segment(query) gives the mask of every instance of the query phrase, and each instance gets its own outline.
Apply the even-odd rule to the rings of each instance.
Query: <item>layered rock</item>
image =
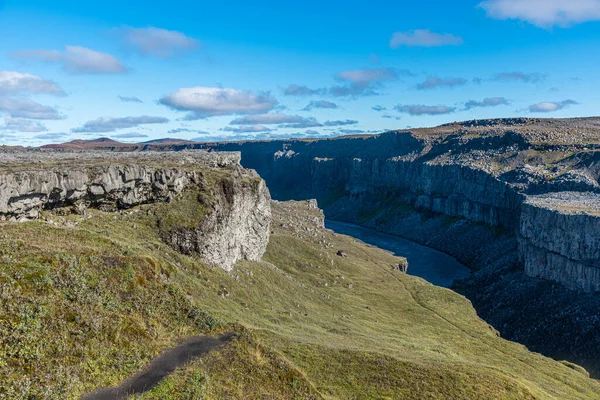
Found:
[[[35,217],[41,210],[69,206],[79,203],[89,206],[108,210],[129,208],[140,204],[167,201],[191,184],[197,183],[198,179],[196,167],[229,167],[239,165],[240,155],[235,153],[223,154],[212,154],[203,152],[176,153],[130,153],[126,154],[110,153],[24,153],[2,154],[0,161],[0,216],[9,217]]]
[[[387,232],[405,235],[404,231],[390,232],[390,219],[402,220],[391,213],[401,202],[414,210],[457,218],[505,230],[517,238],[523,235],[521,219],[528,220],[535,204],[526,201],[531,196],[568,191],[588,191],[592,199],[600,200],[600,145],[598,141],[599,119],[552,120],[508,119],[459,123],[435,128],[393,132],[370,136],[317,140],[299,140],[218,144],[210,147],[242,151],[242,164],[257,169],[266,180],[275,198],[282,200],[316,198],[329,217],[375,227],[388,226]],[[588,266],[598,264],[598,256],[563,255],[533,240],[538,231],[555,232],[555,226],[550,220],[539,220],[544,229],[531,230],[522,238],[519,253],[528,275],[555,280],[575,289],[596,290],[595,271]],[[599,238],[595,229],[586,234],[587,224],[570,223],[564,229],[571,232],[556,240],[571,241],[571,236]],[[556,259],[559,255],[569,260]]]
[[[525,202],[520,220],[520,252],[527,275],[558,281],[570,289],[582,289],[586,291],[600,291],[600,202],[597,195],[589,193],[562,192],[528,197]]]
[[[173,246],[183,253],[189,254],[194,252],[200,254],[206,262],[230,270],[237,261],[242,260],[260,261],[266,249],[270,232],[271,216],[270,195],[265,183],[254,171],[238,170],[230,176],[220,181],[212,190],[211,195],[214,200],[210,205],[210,210],[205,217],[197,226],[191,227],[183,225],[175,226],[165,235],[165,239]]]
[[[37,218],[40,211],[71,207],[78,211],[90,208],[112,211],[130,208],[141,204],[170,203],[166,210],[194,217],[172,226],[163,236],[173,246],[185,253],[197,253],[208,263],[217,265],[229,271],[238,260],[260,260],[266,249],[271,218],[270,195],[264,181],[255,172],[240,167],[240,153],[210,153],[203,151],[190,152],[148,153],[22,153],[4,154],[0,163],[0,215],[3,219],[22,220]],[[181,205],[180,198],[194,196],[194,200]],[[166,223],[158,216],[159,227]],[[195,201],[200,198],[211,199],[208,202]],[[186,206],[187,210],[174,209]]]

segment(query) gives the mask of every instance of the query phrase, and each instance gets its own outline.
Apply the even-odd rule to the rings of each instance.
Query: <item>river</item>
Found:
[[[470,275],[470,270],[453,257],[447,254],[400,237],[382,233],[372,229],[348,223],[326,220],[325,227],[335,232],[349,236],[368,244],[390,252],[398,256],[406,257],[408,261],[408,273],[422,278],[437,286],[447,287],[451,286],[454,280],[466,278]]]

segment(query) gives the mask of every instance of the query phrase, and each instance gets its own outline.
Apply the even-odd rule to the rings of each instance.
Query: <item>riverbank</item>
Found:
[[[450,287],[455,281],[467,278],[470,274],[470,269],[450,255],[407,239],[397,236],[383,233],[374,229],[353,224],[325,219],[325,227],[339,234],[347,235],[367,244],[390,252],[395,255],[407,258],[408,264],[407,274],[420,277],[437,286]]]

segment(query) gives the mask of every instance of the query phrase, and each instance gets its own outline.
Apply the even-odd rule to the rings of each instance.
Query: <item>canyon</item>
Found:
[[[483,317],[506,337],[528,345],[531,349],[554,357],[571,359],[585,366],[597,376],[600,371],[600,346],[597,292],[600,288],[600,221],[598,209],[600,202],[600,118],[554,120],[517,118],[461,122],[432,128],[388,132],[384,134],[324,139],[265,141],[210,144],[201,146],[222,151],[241,151],[243,165],[257,170],[266,181],[274,198],[280,200],[315,198],[330,219],[354,223],[408,238],[451,254],[474,270],[471,278],[455,283],[455,289],[469,298]]]

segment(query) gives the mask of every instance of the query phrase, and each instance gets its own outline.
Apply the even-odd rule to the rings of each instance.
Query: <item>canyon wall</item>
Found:
[[[268,243],[271,222],[270,195],[265,183],[256,172],[240,167],[240,153],[210,153],[203,151],[187,152],[147,153],[31,153],[4,154],[0,162],[0,218],[4,221],[26,221],[38,219],[41,212],[85,214],[91,208],[111,212],[128,209],[142,204],[165,203],[181,203],[164,209],[156,219],[164,240],[184,253],[197,253],[208,263],[230,270],[239,259],[260,261]],[[165,221],[171,222],[167,228]]]
[[[529,197],[525,201],[520,220],[520,254],[527,274],[559,282],[569,288],[593,292],[600,291],[600,202],[597,195],[590,193],[563,192]]]
[[[546,209],[532,200],[544,192],[559,193],[576,188],[589,191],[590,201],[599,201],[598,157],[585,153],[574,157],[569,146],[548,146],[527,141],[523,135],[508,130],[484,135],[447,134],[441,141],[438,136],[426,137],[408,132],[392,132],[375,136],[317,140],[299,140],[235,143],[214,145],[217,149],[241,151],[243,165],[257,170],[265,179],[274,197],[280,200],[316,198],[330,218],[366,225],[423,242],[422,233],[410,237],[404,230],[395,231],[390,227],[403,225],[400,220],[407,217],[390,211],[407,206],[412,210],[460,219],[505,231],[519,243],[518,257],[527,275],[557,281],[572,289],[599,291],[600,257],[596,251],[600,240],[596,219],[590,217],[585,210],[580,210],[579,215],[561,219],[546,217]],[[581,251],[556,249],[552,243],[568,243],[588,249]],[[443,249],[465,261],[461,252],[444,245]]]

